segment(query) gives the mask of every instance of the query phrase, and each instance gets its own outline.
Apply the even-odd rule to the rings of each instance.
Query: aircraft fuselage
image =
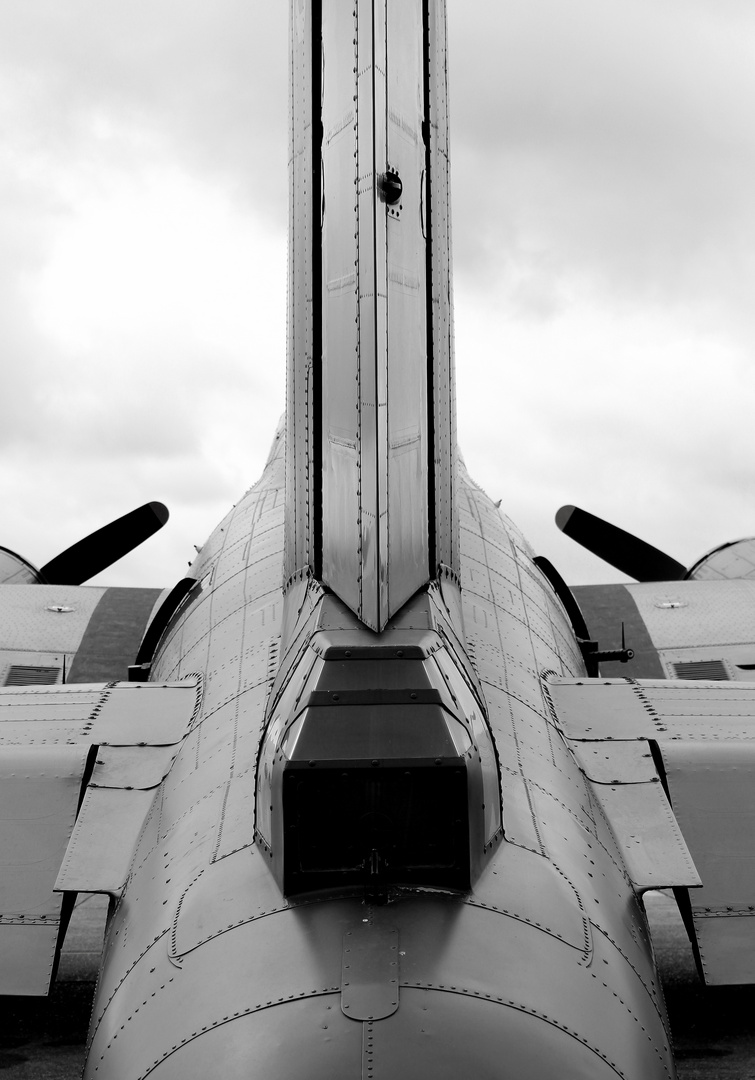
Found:
[[[500,780],[504,836],[476,855],[480,871],[467,888],[358,882],[284,896],[266,848],[255,837],[255,790],[265,736],[266,708],[280,666],[279,643],[286,640],[282,579],[285,437],[280,433],[263,477],[215,530],[192,568],[199,584],[165,634],[151,672],[158,681],[204,672],[202,709],[156,799],[141,838],[126,889],[111,915],[93,1015],[87,1077],[159,1076],[368,1077],[668,1077],[674,1072],[665,1012],[643,911],[624,870],[616,843],[548,709],[541,678],[545,671],[580,676],[583,662],[564,610],[534,563],[524,539],[459,468],[459,494],[463,615],[473,675],[464,692],[484,695]],[[343,649],[366,633],[336,611],[326,628]],[[287,634],[292,657],[303,657],[322,625],[310,634]],[[320,589],[299,606],[316,608],[329,594]],[[453,652],[450,634],[436,634],[443,647]],[[432,601],[442,611],[442,583]],[[420,604],[413,629],[423,629]]]

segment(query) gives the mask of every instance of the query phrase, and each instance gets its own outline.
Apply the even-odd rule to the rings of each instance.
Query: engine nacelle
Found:
[[[7,584],[35,584],[44,583],[44,579],[39,572],[30,562],[8,548],[0,547],[0,585]]]

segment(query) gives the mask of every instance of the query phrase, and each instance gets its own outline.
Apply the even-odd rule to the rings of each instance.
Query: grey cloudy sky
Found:
[[[457,370],[460,442],[470,471],[572,583],[621,579],[556,531],[552,513],[564,502],[575,502],[632,530],[688,564],[718,542],[755,533],[755,204],[755,8],[749,0],[449,0]],[[284,401],[287,144],[287,4],[228,0],[5,0],[0,7],[0,496],[4,510],[1,542],[39,563],[107,520],[151,498],[166,501],[173,516],[163,532],[102,578],[109,583],[171,585],[227,508],[259,475]]]

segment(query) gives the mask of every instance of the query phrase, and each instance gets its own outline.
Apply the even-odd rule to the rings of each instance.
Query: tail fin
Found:
[[[309,572],[335,592],[367,626],[381,631],[390,617],[443,566],[457,572],[458,550],[454,489],[456,439],[453,358],[445,5],[443,0],[291,0],[291,109],[287,404],[286,579]]]

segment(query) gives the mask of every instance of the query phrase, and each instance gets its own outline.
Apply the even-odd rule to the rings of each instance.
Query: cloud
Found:
[[[737,282],[751,273],[755,218],[751,195],[755,148],[749,105],[755,91],[755,74],[748,45],[755,30],[755,12],[740,4],[682,4],[677,2],[617,4],[580,0],[565,5],[554,0],[538,0],[536,4],[509,3],[479,10],[473,17],[451,5],[451,58],[458,74],[453,83],[453,163],[456,189],[476,190],[475,200],[454,206],[458,271],[473,274],[479,287],[499,288],[517,304],[522,290],[537,300],[527,308],[531,317],[547,317],[561,307],[560,283],[567,280],[596,291],[604,302],[614,294],[642,296],[642,302],[685,305],[692,295],[702,304],[738,307]]]
[[[53,4],[33,1],[0,10],[0,166],[0,327],[3,343],[3,393],[0,397],[0,489],[7,512],[1,542],[42,563],[77,538],[150,498],[163,499],[172,509],[169,529],[106,575],[108,582],[170,584],[214,524],[260,472],[283,404],[285,340],[285,143],[286,14],[277,39],[279,57],[265,40],[266,24],[282,20],[235,3],[204,5],[87,3]]]
[[[27,142],[45,158],[60,162],[87,155],[94,164],[107,144],[125,130],[142,140],[150,139],[191,171],[220,176],[246,201],[262,207],[281,223],[285,222],[286,190],[285,178],[287,65],[287,5],[246,3],[241,0],[219,0],[211,5],[183,0],[135,0],[128,4],[112,0],[7,0],[0,12],[0,65],[5,73],[3,87],[17,107],[20,98]]]

